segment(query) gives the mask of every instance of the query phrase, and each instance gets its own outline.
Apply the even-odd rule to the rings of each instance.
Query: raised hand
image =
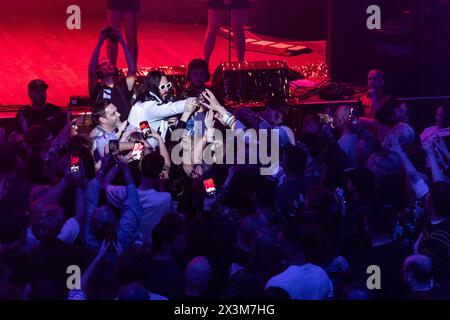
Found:
[[[191,115],[195,112],[198,107],[197,99],[195,98],[191,98],[187,99],[184,112],[190,116]]]
[[[224,109],[218,101],[214,95],[209,89],[205,89],[205,93],[204,91],[202,94],[203,99],[207,102],[202,102],[202,105],[209,110],[212,110],[218,112],[223,112]]]
[[[422,147],[428,156],[432,156],[433,157],[435,156],[434,152],[434,148],[433,143],[429,140],[422,142]]]
[[[102,28],[100,31],[99,37],[99,41],[103,42],[104,41],[108,38],[109,31],[111,30],[111,26],[109,26]]]
[[[129,168],[128,164],[130,161],[132,157],[131,156],[131,152],[126,155],[118,155],[114,156],[114,160],[115,160],[117,165],[121,171],[129,170]]]

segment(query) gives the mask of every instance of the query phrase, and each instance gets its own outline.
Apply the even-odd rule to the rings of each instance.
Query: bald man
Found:
[[[415,254],[406,258],[403,265],[403,279],[409,290],[408,300],[432,300],[437,298],[434,285],[431,260],[426,255]]]
[[[191,260],[188,264],[185,273],[185,292],[186,298],[191,299],[202,299],[207,298],[206,295],[208,291],[209,287],[209,283],[212,278],[212,268],[208,260],[204,256],[200,256]]]
[[[359,100],[362,106],[365,117],[370,118],[374,118],[377,111],[381,109],[391,98],[386,92],[385,88],[385,84],[384,73],[382,70],[374,69],[369,71],[367,80],[368,90],[367,94],[361,96]]]

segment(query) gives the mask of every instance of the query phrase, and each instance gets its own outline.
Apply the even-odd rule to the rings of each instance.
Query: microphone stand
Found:
[[[232,12],[231,5],[232,4],[228,5],[228,15],[229,13],[228,20],[228,62],[231,63],[232,57],[232,47],[231,49],[232,43],[232,33],[231,29],[232,19]]]

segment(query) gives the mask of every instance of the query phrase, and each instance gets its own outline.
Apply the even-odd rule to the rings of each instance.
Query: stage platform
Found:
[[[83,19],[81,30],[67,30],[65,16],[50,18],[45,17],[32,19],[25,17],[4,18],[0,20],[0,75],[0,110],[12,105],[28,104],[27,83],[32,79],[41,78],[49,84],[48,101],[62,107],[67,106],[71,95],[87,95],[87,68],[91,54],[97,42],[99,30],[106,25],[106,19]],[[139,25],[139,55],[138,66],[168,66],[187,65],[191,59],[203,56],[203,41],[206,26],[168,23],[140,20]],[[316,63],[325,63],[326,45],[325,41],[308,41],[301,44],[312,49],[311,53],[290,57],[282,57],[275,55],[248,51],[246,57],[248,61],[285,59],[289,66],[298,66]],[[215,50],[210,62],[210,68],[212,72],[221,61],[228,59],[228,40],[218,36]],[[119,54],[118,66],[125,66],[125,61],[120,49]],[[104,49],[101,56],[106,56]]]

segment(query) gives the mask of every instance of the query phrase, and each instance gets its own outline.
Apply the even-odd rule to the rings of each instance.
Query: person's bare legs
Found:
[[[209,9],[208,12],[208,24],[207,31],[205,36],[204,45],[204,59],[208,64],[215,46],[216,38],[221,26],[225,10],[213,10]]]
[[[129,49],[132,55],[135,60],[136,66],[137,64],[138,54],[138,50],[137,27],[137,13],[135,12],[125,12],[124,15],[125,30],[126,42]]]
[[[245,34],[244,29],[248,13],[248,9],[239,9],[237,10],[232,10],[232,29],[234,36],[236,45],[236,49],[238,61],[244,61],[245,53]]]
[[[107,10],[107,14],[108,24],[111,25],[120,29],[123,15],[123,12],[118,11],[114,10]],[[108,57],[113,65],[116,66],[118,53],[118,42],[112,42],[108,39],[107,48],[107,53]]]

